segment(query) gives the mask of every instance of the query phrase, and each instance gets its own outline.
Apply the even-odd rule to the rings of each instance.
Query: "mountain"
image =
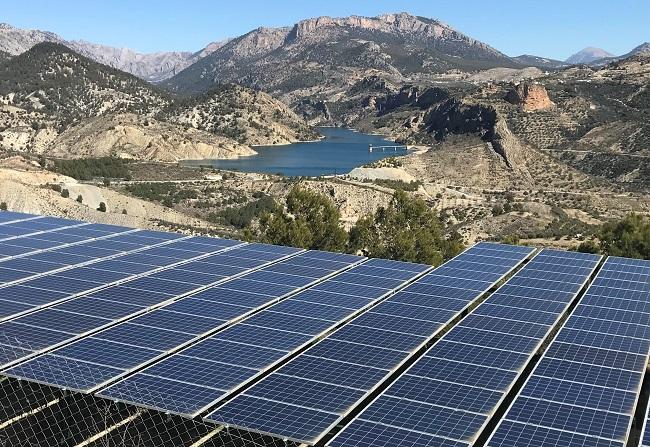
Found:
[[[564,62],[557,60],[542,57],[531,55],[526,54],[514,57],[513,58],[514,60],[521,64],[525,66],[529,66],[547,69],[556,69],[565,67],[567,64]]]
[[[568,64],[574,65],[579,64],[588,64],[598,60],[606,58],[613,57],[614,55],[602,49],[593,47],[587,47],[571,56],[565,61]]]
[[[259,28],[230,41],[217,50],[184,70],[164,83],[167,88],[180,93],[200,93],[219,83],[234,82],[263,89],[268,92],[278,94],[302,90],[308,93],[328,85],[345,85],[366,75],[369,69],[398,77],[428,73],[442,73],[452,70],[470,71],[498,67],[521,67],[518,62],[484,43],[467,36],[436,20],[401,13],[383,15],[371,18],[354,16],[342,18],[321,17],[301,21],[290,27],[276,28]]]
[[[129,112],[143,114],[157,112],[171,101],[165,94],[152,88],[150,84],[134,76],[95,62],[58,43],[38,43],[27,51],[11,58],[8,62],[0,66],[0,102],[27,110],[55,115],[59,127],[64,127],[81,118],[119,112]]]
[[[190,102],[173,97],[135,76],[93,61],[58,43],[47,42],[38,44],[0,65],[0,149],[51,153],[60,156],[84,156],[115,155],[169,161],[184,158],[223,158],[254,153],[249,145],[284,143],[318,136],[306,124],[283,104],[267,95],[242,87],[225,87]],[[196,115],[190,123],[185,117],[192,117]]]
[[[19,29],[8,24],[0,24],[0,50],[13,55],[18,55],[28,50],[38,43],[49,42],[62,44],[95,61],[132,74],[151,82],[159,82],[172,76],[207,55],[221,47],[226,42],[214,42],[197,52],[173,52],[141,53],[125,48],[117,48],[93,43],[81,40],[67,41],[56,34],[47,31]]]

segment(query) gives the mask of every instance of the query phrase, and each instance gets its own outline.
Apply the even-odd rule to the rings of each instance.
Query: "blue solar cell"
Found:
[[[0,299],[0,319],[8,316],[15,315],[28,310],[32,308],[32,306],[25,304],[10,301],[2,299]],[[0,344],[2,341],[0,338]]]
[[[220,287],[214,287],[197,293],[192,295],[193,298],[199,298],[202,300],[218,303],[230,304],[250,308],[258,307],[269,301],[269,296],[250,292],[246,292],[228,289]]]
[[[126,369],[132,368],[145,361],[155,357],[161,354],[161,352],[140,347],[136,347],[93,338],[88,338],[64,347],[56,351],[56,355],[80,361],[88,362],[115,367],[115,368]]]
[[[531,445],[538,446],[593,447],[624,447],[624,443],[593,437],[586,436],[570,431],[565,431],[555,430],[544,427],[504,420],[499,429],[489,443],[489,447],[515,447]]]
[[[16,270],[7,269],[3,268],[0,268],[0,283],[6,283],[16,281],[22,279],[33,276],[33,273]]]
[[[458,327],[445,336],[445,340],[479,346],[498,348],[502,350],[524,353],[533,352],[540,342],[539,339],[527,336],[515,335],[486,331],[465,326],[463,327]]]
[[[217,336],[221,339],[237,342],[251,344],[263,347],[288,350],[294,349],[311,339],[312,337],[308,335],[280,330],[251,326],[244,324],[234,326],[227,331]]]
[[[252,368],[262,368],[270,362],[273,362],[286,355],[286,351],[238,343],[233,342],[216,338],[208,338],[181,352],[183,355],[230,364],[238,364]]]
[[[568,360],[581,363],[622,368],[633,371],[638,370],[645,364],[645,356],[634,354],[619,352],[598,348],[560,343],[553,343],[547,350],[545,355],[552,358]]]
[[[514,420],[525,423],[529,423],[562,430],[567,430],[588,435],[602,437],[614,440],[625,438],[630,420],[630,416],[621,414],[595,410],[587,408],[572,406],[520,396],[514,402],[508,413],[508,419]]]
[[[262,293],[271,296],[282,296],[295,290],[294,286],[271,284],[255,281],[251,281],[243,278],[241,279],[237,279],[224,284],[222,287],[227,289],[247,292]]]
[[[172,295],[165,294],[161,293],[128,288],[123,286],[115,286],[109,288],[103,289],[92,293],[92,296],[106,300],[125,303],[134,305],[147,307],[164,302],[170,299]]]
[[[339,274],[333,278],[334,281],[359,285],[365,285],[390,289],[396,288],[402,284],[403,280],[399,280],[365,275],[360,275],[350,271]]]
[[[641,374],[637,372],[608,367],[577,363],[544,357],[539,363],[535,371],[535,375],[546,377],[557,378],[562,380],[580,382],[592,384],[598,386],[614,388],[625,390],[633,390],[639,382]]]
[[[179,268],[171,268],[151,275],[151,278],[155,278],[194,284],[195,285],[207,285],[215,283],[223,279],[224,276],[193,272],[186,271]]]
[[[627,352],[645,355],[648,351],[650,346],[650,340],[646,339],[644,340],[618,336],[610,334],[598,334],[596,337],[593,332],[565,328],[556,339],[559,342],[570,343],[580,345],[609,349],[621,352]]]
[[[132,324],[127,322],[101,332],[91,337],[122,343],[158,350],[165,351],[184,343],[192,339],[192,335],[173,331],[150,327]],[[78,343],[82,343],[90,338],[86,338]]]
[[[59,277],[83,280],[93,279],[91,281],[105,284],[120,281],[133,275],[128,273],[112,272],[90,268],[74,268],[59,273],[55,276]]]
[[[127,262],[120,260],[108,260],[106,261],[102,261],[92,264],[92,268],[97,270],[101,270],[117,272],[121,272],[131,274],[140,274],[155,269],[154,266],[138,264]]]
[[[68,338],[69,334],[25,325],[13,322],[0,323],[0,344],[32,351],[40,350],[47,346],[58,343]]]
[[[311,303],[315,303],[352,309],[357,309],[365,306],[372,302],[372,299],[368,298],[323,291],[318,290],[309,289],[301,292],[292,299],[292,301],[299,301]]]
[[[19,258],[6,261],[1,264],[3,268],[19,270],[36,273],[42,273],[53,270],[57,269],[63,266],[64,264],[48,262],[37,261],[32,259],[26,258]]]
[[[326,338],[308,351],[309,355],[319,357],[335,360],[365,365],[378,368],[390,369],[399,363],[408,355],[404,352],[376,347],[350,343],[329,338]]]
[[[374,368],[350,363],[315,357],[308,355],[297,356],[295,361],[290,362],[281,369],[280,373],[289,376],[300,377],[306,379],[356,388],[366,390],[370,388],[385,376],[387,372],[385,369]]]
[[[276,304],[271,309],[273,312],[300,316],[317,318],[334,322],[341,320],[350,315],[353,311],[348,308],[339,307],[328,305],[323,305],[301,301],[292,298],[292,299]],[[296,297],[299,298],[300,294]]]
[[[74,279],[53,275],[48,275],[24,282],[23,285],[40,289],[64,292],[68,294],[76,294],[94,289],[101,286],[101,283],[86,280]]]
[[[66,332],[72,334],[83,333],[94,328],[107,324],[110,320],[51,309],[45,309],[19,318],[13,321],[20,323],[36,327]]]
[[[192,261],[192,262],[184,264],[175,268],[174,270],[185,272],[195,272],[221,276],[232,276],[237,275],[246,271],[246,268],[209,263],[201,261]]]
[[[121,371],[119,369],[84,362],[80,362],[70,359],[56,356],[49,354],[34,358],[29,362],[23,363],[4,372],[3,374],[43,383],[52,384],[74,390],[84,390],[89,387],[101,382],[107,378]]]
[[[500,401],[502,393],[481,388],[421,377],[408,374],[400,377],[399,381],[385,395],[448,408],[453,408],[478,413],[486,413]]]
[[[140,405],[181,414],[191,415],[196,409],[208,404],[213,400],[215,393],[214,389],[199,386],[142,374],[138,374],[125,381],[119,382],[98,394],[100,396],[127,402],[136,402]]]
[[[384,315],[388,315],[419,320],[436,322],[445,321],[440,319],[441,309],[416,305],[406,304],[398,302],[394,302],[390,301],[382,303],[374,308],[372,312]],[[447,309],[442,309],[445,315],[447,315]]]
[[[197,385],[224,390],[227,390],[247,379],[256,373],[257,370],[244,367],[215,362],[181,355],[176,355],[169,358],[164,362],[156,364],[144,370],[143,373],[160,377],[171,379],[177,378],[183,381]]]
[[[287,330],[298,331],[303,334],[307,334],[316,335],[321,333],[335,324],[335,322],[314,318],[284,314],[273,312],[271,307],[270,311],[262,312],[252,316],[246,320],[246,323],[254,326],[270,328],[279,328]]]
[[[57,305],[52,308],[55,309],[109,319],[116,320],[138,312],[144,309],[144,307],[130,304],[105,300],[91,296],[82,296]]]
[[[527,384],[525,391],[522,395],[529,397],[591,408],[605,408],[610,411],[624,413],[629,413],[633,411],[636,400],[636,393],[633,391],[624,391],[600,386],[596,386],[583,383],[565,381],[544,377],[536,376],[531,377]]]
[[[388,330],[403,333],[424,336],[428,336],[438,330],[442,327],[442,323],[455,315],[455,311],[448,311],[440,310],[440,322],[435,322],[398,317],[393,316],[389,318],[385,315],[370,311],[363,314],[354,321],[356,325]]]
[[[21,285],[12,285],[2,289],[2,295],[7,297],[16,302],[19,302],[36,306],[57,301],[67,296],[67,293],[60,292],[37,289]]]
[[[332,424],[336,419],[336,415],[320,411],[303,408],[242,395],[239,399],[228,404],[227,410],[217,410],[205,419],[246,427],[255,426],[261,431],[269,433],[274,433],[281,437],[285,436],[292,437],[298,434],[300,441],[310,442],[312,438]],[[249,410],[255,408],[254,412]]]
[[[176,296],[188,293],[199,288],[199,285],[175,281],[171,281],[149,277],[140,277],[123,285],[128,288],[167,294]]]
[[[184,314],[176,312],[172,312],[164,309],[159,309],[131,320],[130,323],[170,330],[195,335],[199,335],[205,333],[222,324],[221,320],[216,320],[199,316]]]
[[[179,312],[185,314],[206,317],[213,319],[226,321],[239,316],[247,312],[252,308],[236,305],[231,305],[220,303],[216,303],[199,299],[194,296],[172,303],[164,308],[168,311]],[[213,321],[213,325],[218,324]]]
[[[294,287],[302,287],[314,281],[314,278],[308,277],[303,277],[290,274],[286,274],[273,272],[268,272],[264,270],[262,271],[257,271],[246,275],[245,279],[257,281],[263,283],[262,287],[267,287],[267,284],[271,284],[284,285]]]
[[[408,371],[410,375],[435,378],[446,381],[460,384],[480,387],[495,390],[505,391],[517,377],[517,373],[513,371],[505,371],[494,368],[488,368],[482,365],[474,365],[428,356],[424,356]]]
[[[415,402],[382,395],[364,413],[363,417],[376,422],[390,424],[396,421],[398,426],[407,429],[457,439],[466,439],[479,430],[487,416],[429,405],[421,402]]]

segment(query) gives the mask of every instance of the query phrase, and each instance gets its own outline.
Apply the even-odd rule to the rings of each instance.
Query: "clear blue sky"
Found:
[[[209,42],[242,34],[260,26],[279,26],[290,25],[301,19],[318,16],[376,15],[381,13],[406,11],[414,14],[438,19],[473,37],[483,41],[512,56],[527,53],[562,59],[587,46],[597,46],[616,54],[623,54],[642,42],[650,41],[650,0],[409,0],[392,1],[382,0],[269,0],[265,1],[229,0],[185,0],[3,0],[0,20],[22,28],[32,28],[53,31],[68,39],[82,39],[114,46],[127,47],[144,52],[175,50],[197,51]]]

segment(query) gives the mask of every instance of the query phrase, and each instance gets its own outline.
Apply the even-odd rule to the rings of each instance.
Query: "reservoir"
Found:
[[[349,173],[354,168],[386,157],[406,155],[407,151],[403,146],[396,150],[393,148],[369,150],[369,145],[378,146],[395,146],[395,143],[378,136],[359,133],[349,129],[325,127],[317,129],[325,138],[317,142],[296,143],[283,146],[266,146],[253,148],[259,153],[254,156],[231,159],[203,160],[188,160],[181,163],[186,166],[209,165],[219,169],[234,170],[245,172],[278,173],[288,176],[313,176]]]

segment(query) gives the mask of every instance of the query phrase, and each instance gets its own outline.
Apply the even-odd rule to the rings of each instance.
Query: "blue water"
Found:
[[[317,142],[299,143],[283,146],[274,146],[254,147],[258,155],[236,159],[198,160],[189,160],[182,163],[189,166],[208,165],[221,169],[247,172],[280,173],[286,176],[313,176],[348,173],[354,168],[386,157],[406,155],[407,151],[403,148],[396,150],[392,149],[368,151],[370,145],[395,145],[395,143],[386,140],[378,136],[363,134],[344,128],[319,128],[319,132],[326,138]]]

